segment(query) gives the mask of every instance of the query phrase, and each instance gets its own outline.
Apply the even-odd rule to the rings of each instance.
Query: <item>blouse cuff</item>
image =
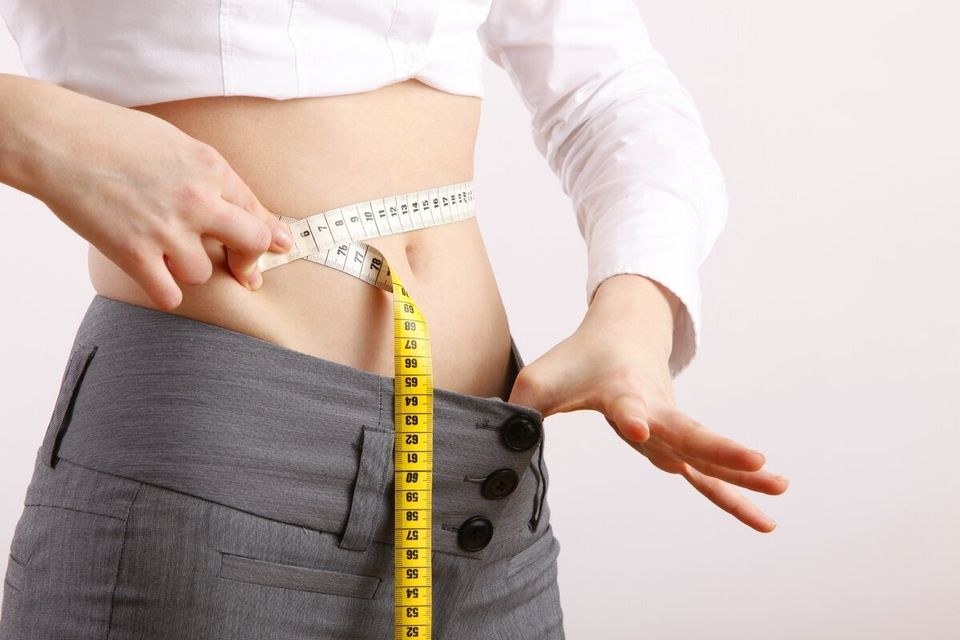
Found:
[[[587,256],[588,262],[586,288],[587,304],[592,303],[596,290],[605,279],[618,274],[636,274],[652,279],[671,291],[681,302],[674,323],[671,354],[668,363],[670,374],[673,379],[688,366],[696,354],[699,346],[701,323],[701,292],[698,274],[697,231],[695,225],[682,223],[689,214],[677,211],[641,211],[632,197],[621,201],[591,228],[587,241]]]

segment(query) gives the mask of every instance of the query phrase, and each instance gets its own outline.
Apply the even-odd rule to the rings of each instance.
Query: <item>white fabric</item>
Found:
[[[588,255],[586,290],[588,304],[602,280],[619,273],[643,274],[672,290],[682,302],[669,365],[674,376],[689,364],[699,345],[701,304],[698,270],[727,220],[727,197],[723,177],[710,151],[699,114],[691,98],[653,46],[633,0],[301,0],[2,0],[0,7],[29,75],[124,107],[201,96],[246,95],[283,99],[364,92],[412,77],[443,91],[484,98],[480,66],[484,54],[506,71],[531,114],[532,138],[571,199]]]

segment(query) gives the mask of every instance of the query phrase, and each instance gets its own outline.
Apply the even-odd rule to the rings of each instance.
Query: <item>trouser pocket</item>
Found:
[[[76,339],[73,345],[62,377],[58,394],[44,440],[38,453],[41,461],[51,467],[56,466],[60,444],[72,417],[73,411],[83,378],[96,353],[98,346]]]
[[[144,482],[131,510],[115,593],[110,640],[300,640],[304,638],[357,638],[388,640],[392,631],[393,546],[372,541],[363,552],[339,547],[340,532],[318,530],[269,518]]]
[[[25,575],[25,567],[13,554],[8,554],[8,560],[3,587],[2,598],[2,606],[0,606],[0,638],[17,638],[21,635],[16,627],[22,618],[20,613],[21,597]]]
[[[114,587],[125,538],[127,512],[140,483],[74,465],[62,459],[55,469],[38,463],[10,547],[0,634],[2,640],[23,640],[61,638],[76,640],[104,640],[108,635]]]

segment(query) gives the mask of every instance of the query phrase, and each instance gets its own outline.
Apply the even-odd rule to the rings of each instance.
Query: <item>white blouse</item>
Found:
[[[639,274],[656,280],[677,295],[683,305],[675,328],[670,370],[675,377],[693,358],[699,343],[701,297],[697,271],[725,224],[728,204],[723,175],[712,156],[699,113],[690,97],[651,42],[634,0],[228,0],[0,0],[0,12],[17,44],[28,75],[125,107],[202,96],[246,95],[282,99],[364,92],[413,77],[442,91],[484,98],[480,64],[484,55],[506,71],[530,113],[532,139],[571,200],[587,252],[587,304],[604,278],[621,273]]]

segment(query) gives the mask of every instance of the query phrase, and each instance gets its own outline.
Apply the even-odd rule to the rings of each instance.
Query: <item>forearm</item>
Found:
[[[0,181],[46,202],[59,182],[69,179],[70,159],[83,154],[84,150],[75,134],[85,122],[89,124],[85,111],[104,103],[54,84],[28,77],[9,74],[0,74]]]
[[[661,352],[666,360],[671,354],[675,320],[680,306],[678,298],[668,289],[651,279],[635,274],[619,274],[606,279],[600,284],[583,322],[607,331],[615,332],[622,336],[631,336]]]

